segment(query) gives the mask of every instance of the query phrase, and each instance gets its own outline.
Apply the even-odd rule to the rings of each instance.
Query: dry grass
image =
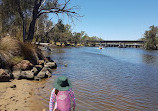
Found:
[[[22,53],[25,59],[29,60],[31,63],[36,64],[37,64],[39,59],[43,59],[44,57],[40,49],[38,48],[36,48],[38,47],[30,43],[26,43],[21,46],[23,47],[21,47],[23,52]]]
[[[13,38],[9,37],[5,37],[0,40],[0,68],[7,68],[12,66],[12,65],[16,64],[22,60],[25,59],[30,61],[31,63],[36,64],[37,64],[37,63],[39,59],[43,59],[44,57],[40,49],[39,49],[34,45],[29,43],[25,43],[25,44]]]
[[[11,61],[13,64],[16,64],[22,61],[23,60],[25,59],[22,57],[16,56],[12,58]]]

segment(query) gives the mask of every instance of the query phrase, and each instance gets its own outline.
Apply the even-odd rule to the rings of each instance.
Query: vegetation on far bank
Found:
[[[150,26],[148,31],[145,31],[143,39],[142,37],[141,40],[144,40],[145,41],[144,48],[147,50],[154,50],[158,49],[158,26],[157,26],[151,25],[153,26]]]

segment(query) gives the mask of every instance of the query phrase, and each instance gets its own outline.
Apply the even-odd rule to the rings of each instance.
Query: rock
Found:
[[[34,68],[30,71],[34,73],[34,76],[38,74],[39,72],[36,67],[32,67]]]
[[[39,59],[38,64],[44,66],[44,60],[40,60]]]
[[[55,62],[50,58],[52,57],[47,57],[44,59],[46,63],[49,62]]]
[[[9,87],[11,88],[16,88],[16,85],[12,85],[12,86]]]
[[[29,71],[22,71],[21,73],[22,79],[29,79],[33,80],[34,78],[34,73],[33,72],[28,70]]]
[[[31,63],[29,62],[31,61],[26,60],[22,60],[21,62],[22,66],[21,64],[21,70],[25,71],[26,70],[31,70],[33,68],[33,64]]]
[[[19,63],[13,66],[13,68],[14,72],[15,70],[18,71],[16,70],[21,70],[21,68],[22,64],[20,63]]]
[[[52,69],[48,68],[46,69],[51,73],[52,73]]]
[[[51,69],[48,68],[46,72],[46,76],[49,77],[53,76],[52,75],[52,73]]]
[[[43,68],[34,78],[35,80],[39,80],[43,78],[47,78],[52,76],[52,70],[49,68],[43,67]]]
[[[41,65],[36,65],[34,66],[38,71],[42,71],[40,70],[44,67]]]
[[[67,67],[67,64],[64,64],[65,67]]]
[[[34,77],[35,76],[40,72],[43,67],[42,65],[35,65],[35,68],[34,66],[32,70],[30,70],[34,73]]]
[[[9,82],[11,78],[9,73],[3,69],[0,69],[0,82]]]
[[[48,70],[47,68],[43,67],[43,68],[34,78],[35,80],[39,80],[43,78],[46,78],[48,76],[46,74]]]
[[[12,73],[14,79],[18,79],[18,80],[22,78],[21,75],[21,70],[14,70]]]
[[[13,70],[23,70],[23,71],[27,70],[31,70],[33,68],[33,64],[31,63],[29,62],[31,61],[26,60],[22,60],[21,62],[13,66]]]
[[[57,67],[57,64],[54,62],[49,62],[45,64],[44,67],[48,68],[53,69]]]

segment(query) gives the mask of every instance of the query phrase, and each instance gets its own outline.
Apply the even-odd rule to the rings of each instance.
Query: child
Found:
[[[71,83],[67,77],[63,76],[62,76],[60,77],[59,77],[55,80],[54,85],[55,88],[52,90],[49,104],[49,111],[71,111],[71,99],[73,102],[73,111],[75,111],[75,105],[76,107],[74,92],[72,91],[72,87]]]

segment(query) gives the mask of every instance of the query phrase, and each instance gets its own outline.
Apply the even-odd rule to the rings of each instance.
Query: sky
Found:
[[[80,8],[75,11],[84,17],[80,17],[79,20],[74,19],[74,23],[73,23],[64,16],[62,17],[64,24],[70,24],[72,27],[72,31],[75,32],[85,31],[89,36],[95,36],[103,38],[105,40],[137,40],[143,37],[144,32],[150,29],[148,28],[152,25],[158,26],[158,0],[71,0],[69,6],[77,6]]]

